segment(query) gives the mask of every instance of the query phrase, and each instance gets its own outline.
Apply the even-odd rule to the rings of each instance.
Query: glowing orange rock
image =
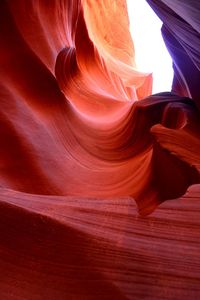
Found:
[[[191,79],[185,80],[181,75],[188,76],[189,67],[185,67],[183,72],[175,72],[174,93],[163,93],[151,96],[152,77],[137,70],[134,59],[134,48],[128,29],[128,21],[125,1],[64,0],[60,1],[25,0],[11,1],[1,0],[0,5],[0,78],[1,82],[0,131],[1,135],[0,146],[1,171],[0,176],[0,237],[0,266],[1,270],[0,295],[2,299],[104,299],[173,299],[197,298],[200,294],[199,281],[199,205],[200,159],[199,112],[195,104],[199,90]],[[175,71],[179,68],[179,54],[181,47],[174,52]],[[170,32],[165,23],[163,33],[177,38],[177,33]],[[166,10],[166,20],[170,19],[171,8]],[[159,11],[160,6],[149,0],[153,7]],[[141,215],[154,213],[147,218],[139,216],[137,208]],[[179,19],[174,13],[172,18]]]

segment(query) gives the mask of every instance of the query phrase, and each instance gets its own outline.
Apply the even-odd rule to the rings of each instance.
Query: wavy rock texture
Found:
[[[200,256],[199,252],[200,224],[200,180],[199,61],[200,53],[199,18],[200,6],[197,1],[183,1],[176,0],[148,1],[163,22],[163,35],[174,62],[175,75],[172,92],[151,95],[152,75],[139,72],[135,63],[134,46],[129,33],[126,3],[122,0],[49,0],[27,0],[7,1],[1,0],[0,5],[0,85],[0,126],[0,160],[1,166],[0,187],[0,266],[1,270],[0,295],[2,299],[124,299],[200,299]]]

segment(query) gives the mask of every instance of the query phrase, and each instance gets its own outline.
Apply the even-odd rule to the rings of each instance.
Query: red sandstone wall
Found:
[[[187,8],[178,1],[148,1],[163,21],[163,34],[174,61],[175,74],[173,92],[151,95],[152,81],[151,74],[140,73],[134,61],[134,46],[128,30],[128,21],[125,1],[33,0],[2,1],[0,3],[0,138],[0,254],[0,299],[9,299],[73,299],[196,299],[200,298],[199,215],[200,150],[199,91],[199,25],[197,15],[200,9],[196,1],[190,1]]]

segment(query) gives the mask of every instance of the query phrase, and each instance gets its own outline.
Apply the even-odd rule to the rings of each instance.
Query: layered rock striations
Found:
[[[152,75],[140,72],[135,62],[134,46],[128,28],[129,24],[125,0],[67,0],[57,1],[27,0],[7,1],[1,0],[0,5],[0,100],[0,160],[1,164],[0,181],[0,253],[1,278],[0,283],[0,295],[2,299],[154,299],[196,299],[200,298],[199,219],[200,176],[199,63],[199,22],[198,15],[200,8],[197,1],[185,1],[184,6],[180,0],[148,1],[163,22],[163,36],[173,59],[175,76],[172,91],[152,95]]]

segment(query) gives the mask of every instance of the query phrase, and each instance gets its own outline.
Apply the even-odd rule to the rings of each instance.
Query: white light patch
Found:
[[[140,71],[149,72],[153,72],[153,93],[155,93],[167,91],[171,91],[173,77],[172,60],[167,50],[165,45],[161,34],[161,30],[162,22],[157,16],[145,0],[127,0],[127,4],[130,24],[130,30],[134,44],[135,48],[136,62],[137,66]]]

